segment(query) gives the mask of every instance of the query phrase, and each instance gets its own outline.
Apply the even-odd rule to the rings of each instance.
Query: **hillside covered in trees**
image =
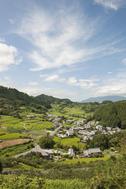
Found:
[[[121,128],[126,128],[126,101],[121,101],[119,102],[114,102],[116,103],[110,102],[109,102],[106,104],[102,103],[104,104],[99,105],[98,109],[95,112],[94,116],[96,120],[100,121],[101,124],[105,126],[117,127],[117,126]]]
[[[1,86],[0,87],[0,114],[10,115],[11,114],[17,114],[20,106],[28,106],[34,111],[43,111],[43,112],[47,110],[45,109],[51,108],[51,104],[54,103],[61,103],[59,102],[66,103],[70,103],[72,102],[68,99],[59,99],[51,96],[45,95],[44,94],[34,97],[22,92],[19,92],[18,90]]]

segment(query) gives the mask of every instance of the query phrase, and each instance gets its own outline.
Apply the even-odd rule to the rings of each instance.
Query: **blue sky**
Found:
[[[0,85],[11,87],[14,87],[31,95],[46,94],[62,98],[69,98],[73,100],[82,100],[94,96],[117,95],[122,95],[126,96],[126,26],[125,22],[126,18],[126,0],[69,0],[12,0],[0,0]]]

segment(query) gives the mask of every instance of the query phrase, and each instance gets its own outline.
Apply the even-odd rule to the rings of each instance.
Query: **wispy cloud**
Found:
[[[0,84],[1,86],[12,87],[12,88],[16,87],[15,81],[12,81],[12,79],[10,77],[6,76],[2,77],[0,77]]]
[[[80,40],[84,42],[85,41],[89,40],[94,35],[95,31],[95,26],[94,28],[95,22],[90,20],[89,19],[89,18],[75,13],[71,12],[68,13],[63,11],[64,12],[58,11],[58,13],[57,14],[53,16],[48,13],[44,10],[41,11],[37,10],[32,12],[25,18],[24,19],[21,24],[20,32],[18,32],[32,42],[31,43],[35,46],[35,50],[29,53],[29,58],[35,63],[37,67],[36,67],[31,70],[39,70],[49,68],[53,68],[60,67],[64,65],[69,65],[74,64],[83,60],[90,52],[87,52],[87,49],[83,49],[82,47],[79,47],[79,44]]]
[[[119,53],[121,50],[116,47],[116,44],[110,43],[102,45],[93,45],[95,44],[90,45],[92,39],[99,33],[98,24],[99,18],[92,19],[85,14],[80,12],[76,10],[64,11],[58,10],[54,15],[50,15],[48,11],[44,10],[34,9],[24,17],[18,29],[17,33],[25,38],[32,43],[34,47],[32,51],[28,53],[28,58],[33,62],[35,66],[31,68],[32,71],[36,71],[53,68],[59,68],[63,66],[69,66],[75,64],[82,63],[89,60],[104,56],[108,56],[114,54]]]
[[[97,85],[98,81],[99,80],[95,78],[81,79],[83,78],[79,79],[74,76],[68,77],[63,77],[57,74],[56,74],[49,76],[45,77],[45,78],[44,80],[48,82],[57,82],[64,83],[71,86],[76,86],[82,88],[88,88],[86,89],[93,87]]]
[[[124,5],[126,5],[126,1],[124,0],[94,0],[95,3],[100,5],[104,7],[104,8],[111,9],[116,11]]]
[[[16,48],[17,47],[12,46],[2,42],[0,42],[0,72],[7,70],[8,70],[11,65],[16,65],[20,63],[21,62],[21,58],[19,58],[18,51]]]
[[[118,71],[118,73],[114,75],[114,78],[112,74],[112,76],[108,78],[103,80],[101,85],[97,86],[95,89],[94,94],[95,96],[106,95],[122,95],[126,96],[126,77],[125,70],[121,71]]]

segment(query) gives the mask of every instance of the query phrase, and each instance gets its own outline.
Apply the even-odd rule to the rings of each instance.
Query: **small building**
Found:
[[[67,137],[66,134],[58,134],[56,135],[60,138],[66,138]]]
[[[99,125],[96,125],[96,130],[101,131],[103,130],[103,126]]]
[[[68,155],[72,157],[76,156],[75,155],[74,149],[73,148],[69,148],[68,151]]]
[[[84,150],[82,157],[102,157],[103,155],[101,150],[99,149],[101,148],[89,148],[91,149]]]
[[[68,136],[69,137],[74,135],[74,133],[73,129],[68,130],[66,132],[66,136]]]

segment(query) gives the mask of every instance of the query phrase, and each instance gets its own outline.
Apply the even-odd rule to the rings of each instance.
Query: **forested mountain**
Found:
[[[42,112],[46,110],[46,107],[42,104],[41,104],[38,102],[37,101],[34,97],[28,95],[22,92],[19,92],[18,90],[1,86],[0,87],[0,114],[7,115],[11,115],[18,116],[19,111],[21,106],[25,106],[29,107],[35,111],[37,110],[38,111],[42,111]]]
[[[50,96],[45,95],[43,94],[36,97],[30,96],[28,94],[21,92],[16,89],[0,86],[0,113],[10,112],[18,109],[18,107],[23,105],[37,108],[42,110],[43,109],[50,108],[52,103],[58,102],[59,103],[61,102],[66,103],[70,103],[72,102],[68,99],[61,99]]]
[[[63,99],[55,98],[55,97],[42,94],[43,95],[36,96],[35,99],[40,103],[46,106],[47,107],[51,107],[49,106],[53,103],[62,103],[60,102],[64,103],[67,103],[68,104],[73,102],[68,99]]]
[[[8,88],[6,87],[0,86],[0,98],[3,98],[11,101],[16,102],[27,104],[29,104],[33,102],[35,102],[37,101],[33,98],[35,97],[32,97],[22,92],[20,92],[17,90],[12,88]]]
[[[104,104],[104,103],[100,105],[98,109],[95,112],[94,116],[96,120],[100,121],[102,125],[114,127],[118,127],[117,126],[122,128],[126,128],[126,101],[121,101],[119,102],[110,103]]]

